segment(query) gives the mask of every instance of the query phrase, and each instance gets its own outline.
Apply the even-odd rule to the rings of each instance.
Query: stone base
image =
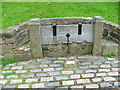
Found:
[[[110,41],[104,40],[103,39],[102,48],[102,55],[108,55],[114,53],[117,57],[118,55],[118,44]]]

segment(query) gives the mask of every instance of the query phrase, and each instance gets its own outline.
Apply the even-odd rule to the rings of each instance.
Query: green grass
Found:
[[[98,16],[102,16],[105,20],[110,21],[117,23],[118,23],[118,2],[52,2],[49,6],[47,2],[2,2],[2,28],[6,28],[13,25],[17,23],[20,23],[28,20],[34,18],[46,18],[63,17],[89,17]]]

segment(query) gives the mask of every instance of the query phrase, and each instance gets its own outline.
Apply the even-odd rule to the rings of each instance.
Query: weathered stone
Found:
[[[117,80],[113,77],[106,77],[105,76],[104,81],[115,81]]]
[[[52,83],[48,83],[47,86],[51,87],[60,86],[60,82],[50,82]]]
[[[30,88],[29,84],[21,84],[17,86],[19,87],[17,88]]]
[[[42,64],[44,65],[40,65],[40,67],[48,67],[48,65],[46,64]]]
[[[90,65],[92,63],[87,62],[89,63],[81,63],[78,65]]]
[[[71,80],[72,79],[76,79],[80,78],[80,75],[78,74],[74,75],[70,75]]]
[[[40,19],[33,19],[31,20],[30,21],[29,26],[30,26],[29,30],[30,28],[29,32],[30,30],[30,34],[31,48],[32,54],[34,58],[42,58],[43,57],[42,48],[41,34],[41,30],[39,29],[42,29],[38,27],[41,27],[39,20]]]
[[[81,66],[78,68],[83,69],[88,69],[88,66]]]
[[[26,61],[22,62],[18,62],[18,65],[27,65],[29,63]]]
[[[39,73],[35,75],[38,77],[44,77],[49,75],[46,73]]]
[[[44,82],[53,81],[53,77],[42,77],[41,80],[41,82]]]
[[[113,85],[109,83],[107,83],[103,82],[105,83],[100,83],[100,87],[104,88],[107,87],[111,87]]]
[[[93,64],[98,64],[99,65],[103,63],[101,62],[93,62]]]
[[[24,69],[36,68],[39,66],[35,65],[26,65],[25,64]]]
[[[82,74],[83,79],[84,78],[87,78],[94,77],[94,74]]]
[[[42,61],[42,64],[50,64],[52,62],[50,61]]]
[[[98,88],[100,87],[96,84],[89,84],[91,85],[86,85],[86,88]]]
[[[84,87],[82,86],[71,86],[71,88],[75,88],[73,90],[78,88],[79,89]]]
[[[65,75],[72,74],[73,74],[73,71],[62,71],[62,74],[67,74]]]
[[[3,68],[4,70],[9,69],[11,68],[7,66]]]
[[[74,85],[74,81],[73,80],[70,80],[66,81],[62,81],[62,85]]]
[[[81,70],[75,70],[75,73],[83,73],[83,71]]]
[[[43,71],[46,72],[54,71],[54,68],[44,68]]]
[[[10,84],[18,83],[21,83],[22,81],[22,79],[18,79],[14,80],[12,80],[11,79]]]
[[[56,80],[65,80],[69,78],[66,76],[58,76],[54,78],[56,78]]]
[[[103,80],[100,78],[93,78],[92,81],[95,82],[101,82]]]
[[[93,25],[93,33],[94,31],[93,38],[93,49],[92,53],[94,56],[99,55],[101,55],[102,39],[103,27],[103,18],[98,16],[94,16],[96,17],[93,17],[93,23],[92,21]],[[99,41],[99,42],[98,43],[98,41]]]
[[[60,60],[56,60],[58,61],[54,61],[54,63],[64,63],[64,61]]]
[[[0,75],[0,79],[3,79],[5,77],[2,75]]]
[[[47,59],[52,61],[53,60],[57,60],[57,58],[49,58]]]
[[[97,73],[96,76],[101,76],[99,77],[103,76],[103,77],[107,75],[106,73]]]
[[[26,73],[28,71],[24,70],[18,70],[14,72],[18,73]]]
[[[60,64],[51,64],[50,67],[60,67],[62,65]]]
[[[95,65],[90,65],[89,68],[99,68],[99,66]]]
[[[117,59],[115,58],[107,58],[108,60],[112,60],[112,61]]]
[[[90,80],[88,79],[78,79],[77,82],[77,84],[81,84],[90,83]]]
[[[114,71],[119,71],[120,69],[120,68],[111,68],[113,72]]]
[[[45,87],[44,83],[35,83],[37,84],[32,84],[32,88],[44,88]]]
[[[112,67],[108,64],[104,64],[99,66],[102,68],[108,68]]]
[[[22,69],[24,67],[22,66],[14,66],[11,68],[12,70],[17,69]]]
[[[26,82],[28,83],[33,82],[38,82],[38,79],[37,78],[33,78],[31,79],[26,79],[25,83]]]
[[[50,76],[60,75],[60,72],[50,72],[50,74],[49,72]]]
[[[12,71],[2,71],[2,73],[12,73]]]

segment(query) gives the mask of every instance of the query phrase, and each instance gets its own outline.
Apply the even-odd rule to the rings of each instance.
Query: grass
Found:
[[[52,2],[49,4],[46,2],[2,2],[2,27],[3,29],[13,25],[17,23],[20,23],[28,20],[34,18],[46,18],[63,17],[89,17],[98,16],[102,16],[105,20],[115,22],[113,23],[118,23],[118,2]]]

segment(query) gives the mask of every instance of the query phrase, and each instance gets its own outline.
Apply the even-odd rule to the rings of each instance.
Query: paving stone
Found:
[[[14,66],[11,68],[12,70],[17,69],[22,69],[24,67],[22,66]]]
[[[100,87],[96,84],[89,84],[91,85],[86,85],[86,88],[98,88]]]
[[[80,75],[78,74],[74,74],[76,75],[70,75],[71,80],[72,79],[76,79],[80,78]]]
[[[67,61],[66,64],[75,64],[75,61]]]
[[[83,69],[88,69],[88,66],[81,66],[78,68]]]
[[[22,85],[18,85],[18,88],[30,88],[29,84],[20,84]]]
[[[120,86],[120,82],[114,82],[115,87],[116,86]]]
[[[6,78],[18,78],[18,75],[9,75],[11,76],[7,76]]]
[[[18,73],[26,73],[28,71],[26,70],[18,70],[14,72]]]
[[[120,62],[117,60],[115,61],[113,61],[113,63],[118,64]]]
[[[7,66],[2,69],[4,70],[9,69],[11,68]]]
[[[34,74],[21,74],[21,76],[19,77],[24,78],[30,78],[34,77]]]
[[[16,86],[14,85],[6,85],[2,88],[8,88],[6,89],[11,88],[16,88]]]
[[[51,82],[46,85],[50,87],[60,86],[60,82]]]
[[[53,62],[49,61],[42,61],[42,64],[51,64]]]
[[[89,68],[94,69],[99,68],[99,66],[95,65],[90,65]]]
[[[53,81],[54,81],[53,78],[54,77],[42,77],[41,80],[41,82]]]
[[[48,65],[46,64],[42,64],[44,65],[38,65],[41,67],[48,67]]]
[[[111,68],[113,72],[114,71],[119,71],[120,69],[120,68]]]
[[[29,78],[31,79],[25,79],[27,80],[25,82],[29,83],[30,82],[38,82],[38,79],[36,78]]]
[[[84,72],[89,73],[96,73],[98,71],[96,70],[87,70]]]
[[[101,62],[93,62],[93,64],[101,65],[103,63]]]
[[[50,67],[60,67],[62,65],[60,64],[51,64]]]
[[[120,65],[118,64],[113,64],[112,67],[120,67]]]
[[[109,71],[108,76],[119,76],[119,73],[117,72],[110,72]]]
[[[110,69],[98,69],[98,72],[110,72]]]
[[[62,81],[62,85],[74,85],[74,81],[73,80],[70,80],[66,81]]]
[[[2,71],[2,73],[12,73],[12,71]]]
[[[66,60],[68,58],[64,57],[58,57],[59,60]]]
[[[89,63],[85,62],[87,63],[81,63],[78,65],[90,65],[92,63],[87,62]]]
[[[72,71],[62,71],[62,74],[66,74],[66,75],[75,73]]]
[[[112,64],[112,62],[110,61],[106,61],[105,64]]]
[[[111,87],[113,85],[109,83],[107,83],[103,82],[105,83],[100,83],[100,87],[104,88],[107,87]]]
[[[82,74],[82,78],[87,78],[94,77],[94,74]]]
[[[78,79],[77,82],[77,84],[81,84],[90,83],[90,79]]]
[[[101,76],[99,77],[103,76],[106,76],[108,74],[104,73],[97,73],[96,76]]]
[[[60,60],[56,61],[53,62],[55,63],[64,63],[64,61]]]
[[[5,77],[2,75],[0,75],[0,79],[3,79]]]
[[[54,68],[44,68],[43,70],[44,72],[55,71]]]
[[[106,58],[109,60],[116,60],[116,58]]]
[[[18,65],[27,65],[28,63],[28,61],[24,61],[26,62],[18,62]]]
[[[49,75],[51,76],[60,75],[60,72],[50,72]]]
[[[41,69],[33,69],[35,70],[30,70],[31,73],[40,72],[43,70]]]
[[[109,60],[106,58],[100,58],[97,60]]]
[[[35,65],[26,65],[25,64],[24,69],[36,68],[39,66]]]
[[[66,76],[56,76],[56,78],[55,76],[56,80],[63,80],[70,79]]]
[[[18,83],[21,83],[22,81],[22,79],[18,79],[14,80],[12,80],[11,79],[10,84]]]
[[[78,87],[78,89],[83,88],[85,87],[81,86],[71,86],[71,88],[75,88],[72,90],[76,90]]]
[[[57,60],[57,58],[48,58],[48,60]]]
[[[48,74],[46,73],[40,73],[36,74],[37,77],[41,77],[48,76]]]
[[[15,66],[16,63],[12,63],[14,64],[9,64],[6,66]]]
[[[75,57],[69,57],[68,59],[70,60],[75,59],[77,58]]]
[[[59,71],[64,69],[61,67],[57,67],[59,68],[55,68],[55,70]]]
[[[32,88],[44,88],[44,86],[45,88],[44,83],[35,83],[37,84],[32,84]]]
[[[84,62],[88,60],[85,59],[77,59],[77,61]]]
[[[100,78],[93,78],[92,81],[95,82],[101,82],[103,80]]]
[[[110,68],[112,66],[105,64],[99,66],[102,68]]]
[[[81,70],[75,70],[75,73],[79,73],[80,74],[84,72]]]
[[[104,81],[115,81],[117,80],[113,77],[106,77],[105,76]]]
[[[7,83],[7,80],[0,80],[0,84],[2,84],[3,85]]]

